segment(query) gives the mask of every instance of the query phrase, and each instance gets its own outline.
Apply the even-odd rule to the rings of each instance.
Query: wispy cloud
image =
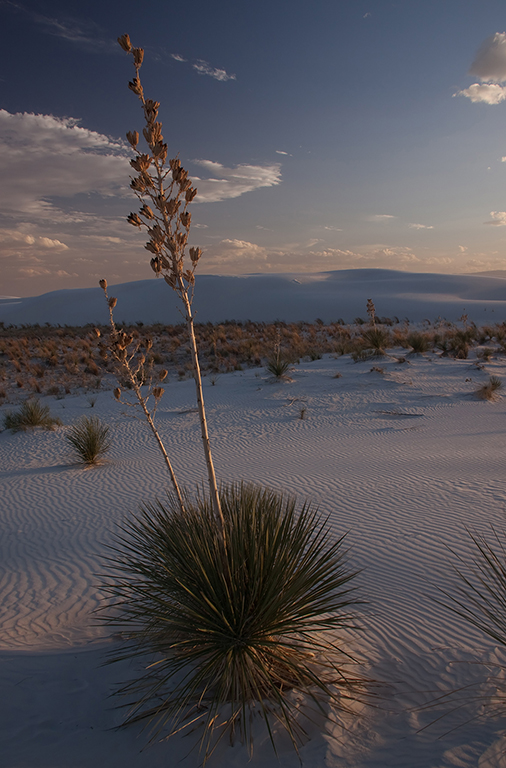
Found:
[[[489,215],[493,218],[483,223],[487,225],[498,226],[506,226],[506,212],[492,211]]]
[[[366,218],[367,221],[375,223],[385,223],[391,220],[396,218],[396,216],[389,214],[375,214],[367,217]]]
[[[343,231],[342,228],[341,228],[334,226],[330,225],[328,226],[324,226],[324,229],[330,231],[339,231],[339,232]]]
[[[232,74],[230,75],[223,69],[213,67],[206,61],[200,59],[191,65],[200,75],[207,75],[219,81],[224,82],[231,80],[236,80],[236,75]]]
[[[179,54],[175,54],[173,53],[169,55],[171,56],[171,58],[179,62],[185,62],[187,61],[184,57]]]
[[[506,32],[497,32],[482,43],[469,70],[469,74],[478,77],[481,83],[474,83],[467,88],[456,92],[452,96],[464,96],[468,98],[474,103],[483,103],[491,105],[497,105],[506,99],[506,88],[500,84],[506,82]]]
[[[431,225],[426,225],[418,223],[410,223],[409,222],[408,227],[416,230],[426,229],[430,230],[435,228]]]
[[[193,179],[198,189],[198,195],[195,202],[216,202],[237,197],[260,188],[273,186],[281,183],[281,172],[279,164],[274,164],[263,166],[244,164],[229,168],[219,163],[202,159],[192,161],[197,164],[208,174],[208,178],[203,178],[193,175]]]
[[[28,8],[22,3],[12,2],[8,0],[2,0],[1,7],[16,13],[24,14],[32,22],[40,27],[45,33],[85,47],[99,49],[115,49],[117,45],[116,41],[105,36],[101,27],[89,18],[79,18],[66,14],[58,18],[46,15]]]

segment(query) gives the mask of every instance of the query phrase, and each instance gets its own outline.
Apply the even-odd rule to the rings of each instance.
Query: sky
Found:
[[[0,37],[3,62],[0,77],[0,295],[33,296],[54,290],[94,286],[104,276],[111,284],[151,278],[149,255],[143,246],[147,237],[125,221],[139,206],[129,187],[131,154],[125,132],[143,129],[140,104],[127,85],[134,72],[131,59],[119,46],[116,37],[125,33],[146,52],[141,74],[145,95],[161,102],[160,114],[171,157],[178,155],[199,190],[192,208],[191,242],[204,250],[198,271],[216,274],[308,272],[377,267],[417,272],[468,273],[506,269],[506,11],[503,0],[217,0],[198,0],[185,4],[162,0],[93,0],[71,3],[66,0],[0,0]]]

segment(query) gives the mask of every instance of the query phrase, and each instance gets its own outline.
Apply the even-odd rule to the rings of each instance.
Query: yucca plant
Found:
[[[303,691],[312,705],[323,712],[322,699],[346,710],[348,700],[360,698],[365,684],[347,673],[351,659],[340,647],[336,631],[356,626],[352,610],[359,602],[349,584],[356,574],[349,568],[343,538],[333,542],[327,525],[306,503],[298,510],[294,498],[246,484],[221,487],[220,498],[225,524],[225,546],[219,521],[207,496],[192,500],[186,497],[184,515],[176,498],[144,506],[138,518],[125,524],[110,563],[113,578],[106,590],[114,600],[103,618],[124,631],[125,646],[112,661],[149,654],[151,660],[143,677],[123,687],[119,693],[130,696],[128,722],[145,721],[153,741],[201,725],[200,745],[206,760],[224,733],[236,734],[252,748],[252,723],[255,716],[264,720],[275,749],[275,723],[283,727],[296,748],[304,734],[302,714],[293,694]]]
[[[4,428],[10,429],[14,432],[21,431],[39,426],[46,429],[51,430],[56,426],[61,425],[61,420],[57,417],[51,416],[49,405],[42,405],[39,400],[33,399],[25,402],[17,412],[7,412],[4,416]]]
[[[82,463],[90,465],[95,464],[105,455],[110,448],[111,444],[110,434],[110,427],[101,423],[98,417],[93,416],[91,417],[83,416],[76,424],[72,425],[68,433],[66,434],[66,438],[71,444],[77,457]]]
[[[491,376],[488,381],[476,390],[476,395],[479,399],[488,400],[493,400],[496,392],[502,387],[502,380],[495,376]]]
[[[409,353],[414,355],[418,354],[422,354],[426,352],[430,349],[431,341],[429,335],[425,333],[414,331],[407,335],[406,341],[411,349]]]

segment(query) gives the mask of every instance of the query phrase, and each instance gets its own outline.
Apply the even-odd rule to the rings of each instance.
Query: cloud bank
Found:
[[[453,96],[463,96],[468,98],[474,103],[484,103],[490,105],[497,105],[506,99],[506,88],[500,84],[506,82],[506,32],[497,32],[482,43],[470,68],[469,74],[476,76],[480,79],[481,83],[475,83],[465,89],[456,92]]]

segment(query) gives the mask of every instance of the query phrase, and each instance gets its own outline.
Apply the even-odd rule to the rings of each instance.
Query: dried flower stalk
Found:
[[[129,83],[129,87],[140,100],[146,124],[142,132],[149,151],[145,153],[138,151],[139,135],[137,131],[127,132],[127,140],[138,154],[129,162],[136,173],[131,179],[130,185],[142,206],[137,213],[130,213],[127,220],[135,227],[146,230],[149,238],[144,248],[151,254],[151,267],[157,276],[162,276],[180,298],[189,338],[204,452],[206,461],[210,496],[214,511],[224,524],[210,444],[202,388],[201,375],[194,329],[192,306],[196,267],[202,254],[201,248],[187,246],[192,215],[188,209],[197,192],[178,158],[167,159],[167,147],[162,132],[162,124],[158,119],[159,103],[145,97],[139,74],[144,55],[143,49],[132,47],[129,36],[125,34],[117,39],[123,50],[134,57],[135,76]]]
[[[162,440],[154,422],[157,406],[164,392],[163,388],[158,384],[154,386],[150,379],[147,396],[142,395],[141,384],[144,380],[145,364],[145,354],[138,354],[140,350],[139,345],[134,343],[134,336],[118,329],[114,321],[113,312],[117,302],[116,298],[108,296],[106,279],[102,279],[99,284],[103,291],[108,305],[111,331],[109,350],[119,372],[129,383],[138,400],[140,406],[159,446],[170,474],[172,485],[182,512],[185,512],[183,497],[173,468]],[[133,404],[122,399],[121,387],[117,387],[114,391],[115,399],[128,406]],[[151,413],[148,404],[151,394],[156,402]],[[162,371],[158,378],[161,383],[166,377],[167,371]],[[146,345],[148,351],[151,346],[148,339]]]

